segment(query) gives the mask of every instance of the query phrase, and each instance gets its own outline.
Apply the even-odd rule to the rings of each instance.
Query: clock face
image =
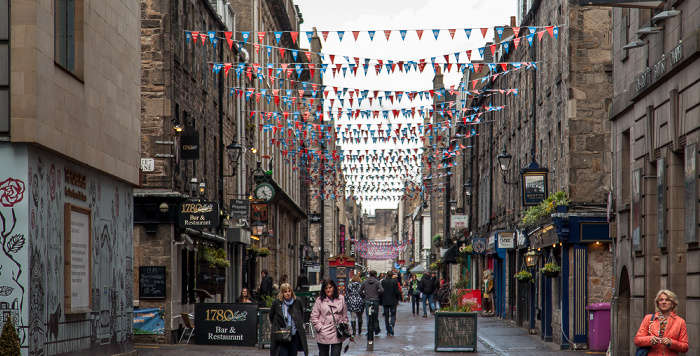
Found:
[[[271,185],[264,183],[265,184],[261,184],[256,188],[255,193],[256,200],[257,199],[265,201],[270,201],[274,196],[274,189]]]

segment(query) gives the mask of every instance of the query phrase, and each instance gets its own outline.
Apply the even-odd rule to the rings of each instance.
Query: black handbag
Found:
[[[273,341],[276,343],[288,343],[292,341],[292,326],[286,326],[286,325],[273,333]],[[285,325],[290,315],[284,315]],[[282,310],[284,314],[284,308],[285,307],[281,306]]]
[[[637,347],[637,349],[635,355],[636,356],[647,356],[651,348],[652,347],[649,346],[645,347]],[[654,319],[655,315],[656,314],[652,314],[652,317],[649,325],[649,329],[648,332],[650,336],[651,334],[651,325]]]
[[[331,313],[333,318],[336,329],[337,337],[343,339],[347,338],[351,338],[352,340],[352,334],[351,334],[349,325],[346,323],[337,323],[335,319],[333,309],[331,305],[329,303],[329,308],[331,309]]]

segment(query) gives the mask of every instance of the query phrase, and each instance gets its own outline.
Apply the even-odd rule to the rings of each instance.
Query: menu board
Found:
[[[139,266],[139,298],[145,299],[150,298],[166,298],[166,266]]]

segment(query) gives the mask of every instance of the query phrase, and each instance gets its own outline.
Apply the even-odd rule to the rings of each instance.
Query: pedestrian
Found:
[[[427,317],[427,309],[429,305],[431,314],[434,313],[435,306],[433,297],[436,289],[435,281],[431,277],[429,273],[425,273],[422,277],[419,284],[419,289],[423,295],[423,317]]]
[[[372,269],[368,278],[363,281],[360,290],[360,295],[365,299],[365,310],[368,322],[373,324],[375,335],[378,335],[381,331],[378,320],[378,312],[380,300],[379,296],[383,292],[383,288],[377,279],[377,272]],[[368,325],[367,336],[368,338],[371,331]],[[371,322],[370,319],[370,309],[372,311]]]
[[[346,289],[346,299],[348,312],[350,313],[350,317],[353,334],[354,337],[357,333],[361,334],[363,321],[362,314],[363,314],[365,305],[364,300],[360,294],[361,284],[361,280],[358,275],[354,275],[351,280]]]
[[[394,328],[396,320],[396,312],[401,294],[400,288],[398,282],[394,276],[392,271],[389,271],[386,278],[380,283],[384,291],[383,294],[382,303],[385,320],[385,324],[387,335],[394,336]]]
[[[237,299],[237,302],[240,303],[252,303],[252,301],[250,298],[250,294],[247,288],[243,288],[240,295]]]
[[[307,275],[302,273],[297,278],[296,286],[296,290],[307,291],[309,286],[309,281]]]
[[[261,296],[273,296],[273,280],[271,276],[270,277],[267,269],[263,269],[261,272],[262,278],[260,286],[260,292]]]
[[[686,326],[686,322],[674,312],[678,304],[677,295],[669,290],[660,290],[657,294],[655,300],[655,313],[645,316],[635,337],[634,344],[639,347],[651,347],[647,356],[664,355],[668,355],[672,356],[687,352],[689,348]]]
[[[412,274],[409,284],[409,298],[411,299],[412,307],[412,315],[420,315],[420,295],[421,293],[418,287],[419,282],[416,274]]]
[[[322,287],[320,295],[316,301],[313,308],[310,319],[316,332],[315,337],[319,350],[319,356],[340,356],[343,339],[339,338],[337,333],[336,324],[348,322],[347,312],[347,308],[344,297],[338,293],[338,289],[334,281],[330,279],[325,279],[322,283]]]
[[[304,353],[304,355],[308,355],[308,346],[304,327],[303,314],[303,306],[301,300],[297,299],[291,287],[287,282],[280,286],[279,294],[270,307],[269,316],[271,329],[270,344],[270,356],[296,356],[300,348]],[[292,341],[284,342],[277,341],[276,332],[286,328],[291,328]]]

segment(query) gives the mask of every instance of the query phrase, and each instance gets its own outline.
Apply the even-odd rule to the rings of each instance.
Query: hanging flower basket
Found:
[[[261,257],[266,257],[271,254],[270,253],[269,249],[265,247],[262,247],[258,249],[257,252],[260,258]]]
[[[552,262],[549,262],[545,264],[545,265],[540,271],[541,274],[548,278],[554,278],[558,277],[561,272],[561,267]]]
[[[531,273],[525,270],[521,270],[521,271],[515,274],[514,277],[517,280],[524,283],[527,282],[531,281],[533,277]]]

